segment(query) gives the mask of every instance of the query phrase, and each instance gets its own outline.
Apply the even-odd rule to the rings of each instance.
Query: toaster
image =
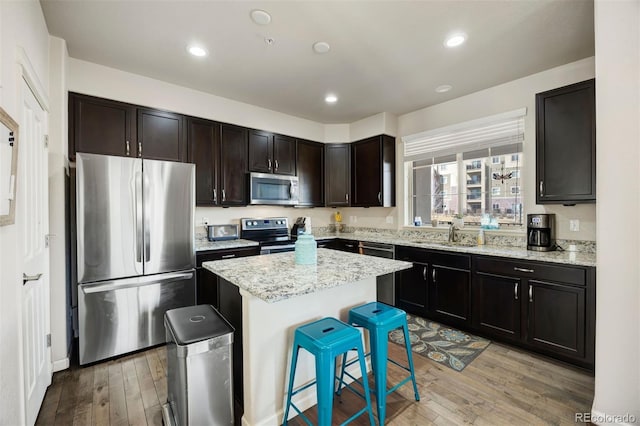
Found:
[[[238,229],[238,225],[232,224],[226,224],[224,225],[207,225],[207,237],[209,241],[233,240],[239,238]]]

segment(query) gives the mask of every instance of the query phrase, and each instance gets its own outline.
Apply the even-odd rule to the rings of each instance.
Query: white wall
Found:
[[[67,115],[66,66],[68,55],[65,41],[56,37],[50,37],[50,93],[49,138],[49,231],[52,236],[50,240],[50,275],[52,352],[51,357],[55,372],[69,367],[69,361],[67,352],[66,279],[66,254],[65,237],[66,233],[65,210],[65,189],[66,161],[68,148],[67,139],[67,130],[68,124]]]
[[[398,143],[402,148],[401,137],[499,113],[526,107],[524,156],[522,189],[525,213],[556,213],[557,238],[564,239],[595,240],[596,210],[593,204],[570,207],[543,205],[535,205],[535,94],[537,93],[594,77],[594,58],[589,58],[548,70],[433,106],[409,113],[398,117]],[[399,214],[398,221],[403,222],[404,208],[401,203],[405,198],[403,185],[398,185]],[[568,219],[580,219],[580,232],[570,232],[568,228]],[[402,149],[398,153],[397,169],[403,171]],[[403,174],[399,173],[396,178],[401,182]]]
[[[597,278],[596,347],[595,399],[592,410],[594,415],[633,415],[640,424],[640,222],[638,218],[640,203],[640,3],[636,1],[614,1],[595,0],[595,20],[597,135],[597,174],[598,196],[597,255],[598,259]],[[625,199],[624,208],[616,209],[620,199]],[[624,419],[611,423],[624,423]]]
[[[0,424],[14,425],[24,423],[24,411],[20,332],[21,328],[22,246],[22,229],[29,224],[24,223],[20,204],[18,201],[16,215],[16,224],[0,227]],[[19,46],[24,49],[44,89],[48,92],[48,33],[39,2],[31,1],[0,2],[0,61],[1,65],[0,82],[2,86],[0,90],[0,105],[20,124],[20,112],[19,97],[21,82],[18,77],[17,50]],[[20,180],[16,183],[20,192]]]

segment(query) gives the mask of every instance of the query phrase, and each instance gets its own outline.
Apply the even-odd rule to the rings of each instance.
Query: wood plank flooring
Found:
[[[511,425],[574,424],[575,413],[589,412],[592,404],[594,383],[593,377],[587,372],[553,360],[493,342],[485,351],[460,373],[418,355],[413,354],[420,397],[420,402],[415,402],[411,385],[407,384],[387,398],[387,424],[400,426],[473,424],[478,425]],[[166,376],[166,352],[164,346],[84,368],[75,367],[55,374],[48,390],[36,424],[41,425],[162,425],[160,405],[167,399]],[[344,390],[341,397],[336,396],[334,403],[334,425],[343,422],[363,404],[363,400]],[[407,358],[402,347],[390,343],[390,356],[401,362]],[[403,371],[389,363],[389,384],[394,383],[403,376]],[[315,407],[305,412],[314,423],[317,419]],[[351,424],[367,425],[367,416],[362,416]],[[303,421],[296,417],[290,424],[303,425]]]

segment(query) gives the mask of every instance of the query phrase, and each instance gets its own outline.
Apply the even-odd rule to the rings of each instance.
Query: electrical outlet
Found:
[[[394,220],[393,216],[387,216],[386,219],[386,223],[391,224],[395,223],[394,222]]]
[[[202,225],[207,225],[209,222],[208,218],[206,217],[202,217],[201,222]]]
[[[357,223],[357,216],[353,215],[351,216],[349,216],[349,222],[353,224],[353,223]]]
[[[574,220],[569,220],[569,227],[570,231],[577,232],[579,231],[580,227],[580,221],[577,219],[572,219]]]

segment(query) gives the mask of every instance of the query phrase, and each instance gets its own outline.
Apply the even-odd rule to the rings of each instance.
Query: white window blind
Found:
[[[525,107],[517,110],[428,131],[403,137],[405,161],[414,161],[445,156],[458,153],[474,151],[506,145],[519,144],[524,140],[524,119],[527,111]]]

